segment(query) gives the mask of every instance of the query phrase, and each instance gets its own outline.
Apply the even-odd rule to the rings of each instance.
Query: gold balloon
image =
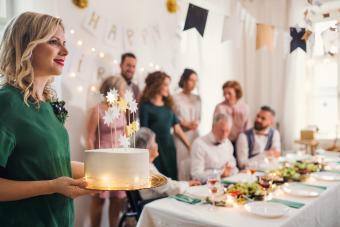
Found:
[[[82,8],[82,9],[87,7],[88,5],[88,0],[73,0],[73,3],[80,8]]]
[[[178,9],[178,6],[176,0],[167,0],[166,4],[168,12],[172,13],[176,13]]]

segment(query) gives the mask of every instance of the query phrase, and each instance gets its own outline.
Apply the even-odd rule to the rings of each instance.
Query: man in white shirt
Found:
[[[209,177],[216,170],[220,173],[220,177],[225,177],[229,176],[238,172],[236,165],[236,161],[233,155],[233,147],[231,143],[228,138],[232,124],[232,120],[229,116],[222,114],[218,114],[214,116],[212,130],[209,134],[198,138],[193,142],[191,152],[191,175],[193,179],[199,179],[202,183],[206,182]]]
[[[280,140],[280,135],[278,131],[272,127],[274,121],[275,115],[275,111],[267,106],[262,106],[260,110],[257,114],[254,124],[254,128],[248,130],[241,134],[238,139],[236,148],[238,165],[240,169],[250,168],[258,166],[260,163],[264,161],[265,157],[274,157],[276,158],[280,156],[281,147]]]
[[[136,84],[132,81],[136,70],[136,66],[137,62],[136,56],[132,53],[125,53],[121,56],[121,60],[120,67],[121,71],[120,76],[122,76],[126,82],[127,86],[127,89],[129,89],[133,92],[134,98],[138,101],[140,97],[140,91],[138,85]]]
[[[181,194],[185,192],[188,187],[198,185],[201,183],[197,180],[185,181],[177,181],[167,178],[167,183],[164,185],[156,188],[140,190],[140,194],[143,200],[148,200],[162,197],[166,196],[171,195]],[[149,149],[150,171],[153,174],[162,175],[160,173],[152,162],[159,156],[158,150],[158,146],[155,140],[155,135],[152,130],[142,127],[135,135],[135,148]]]

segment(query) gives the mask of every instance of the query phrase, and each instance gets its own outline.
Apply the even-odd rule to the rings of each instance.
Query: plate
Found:
[[[137,190],[154,188],[162,186],[166,184],[167,183],[167,179],[165,176],[161,175],[151,175],[149,179],[149,181],[148,185],[139,185],[133,186],[115,187],[99,187],[92,185],[87,185],[86,189],[100,191],[126,191]]]
[[[324,172],[320,172],[312,173],[311,176],[319,180],[330,181],[340,181],[340,174],[331,172],[327,172],[328,171]]]
[[[239,173],[234,175],[233,175],[229,177],[224,178],[223,180],[232,181],[230,182],[247,183],[251,183],[256,181],[257,179],[258,178],[254,175],[249,174],[245,173]]]
[[[251,202],[253,203],[249,203],[244,206],[247,212],[260,216],[268,218],[278,218],[283,216],[288,213],[289,209],[287,206],[280,204],[276,203],[264,202]]]
[[[323,190],[320,189],[315,187],[309,186],[304,185],[299,183],[287,183],[283,185],[282,190],[286,193],[290,195],[296,196],[307,197],[315,197],[319,196],[322,192]]]

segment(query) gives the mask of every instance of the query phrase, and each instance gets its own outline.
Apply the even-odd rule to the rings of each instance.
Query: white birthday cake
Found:
[[[125,148],[115,148],[111,149],[107,149],[85,150],[85,175],[88,185],[87,187],[91,189],[108,190],[127,189],[125,190],[144,188],[149,186],[149,153],[147,149]]]
[[[133,97],[133,94],[131,90],[127,90],[124,97],[119,97],[117,90],[112,89],[107,93],[106,97],[109,108],[105,112],[103,119],[105,124],[112,129],[111,130],[112,148],[106,149],[100,149],[100,144],[99,144],[99,149],[89,150],[85,150],[85,178],[87,182],[87,188],[99,190],[135,190],[150,187],[149,164],[149,152],[145,149],[130,148],[133,143],[135,134],[139,129],[139,123],[135,118],[137,111],[137,104]],[[115,121],[121,114],[126,114],[130,116],[132,113],[132,118],[127,118],[127,124],[124,131],[124,134],[119,136],[119,138],[113,136],[112,131],[116,131],[116,126]],[[119,139],[119,148],[113,147],[113,144],[117,144]],[[98,123],[97,130],[100,131]],[[100,142],[100,134],[99,137]]]

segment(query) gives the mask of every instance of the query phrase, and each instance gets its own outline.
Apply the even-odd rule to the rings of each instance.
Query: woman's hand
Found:
[[[85,180],[83,179],[75,179],[68,177],[60,177],[52,181],[53,192],[58,193],[73,199],[79,196],[95,193],[93,191],[84,189],[85,188],[87,184]]]
[[[199,124],[199,122],[197,121],[192,121],[191,123],[190,121],[189,128],[191,130],[196,130],[198,128]]]

